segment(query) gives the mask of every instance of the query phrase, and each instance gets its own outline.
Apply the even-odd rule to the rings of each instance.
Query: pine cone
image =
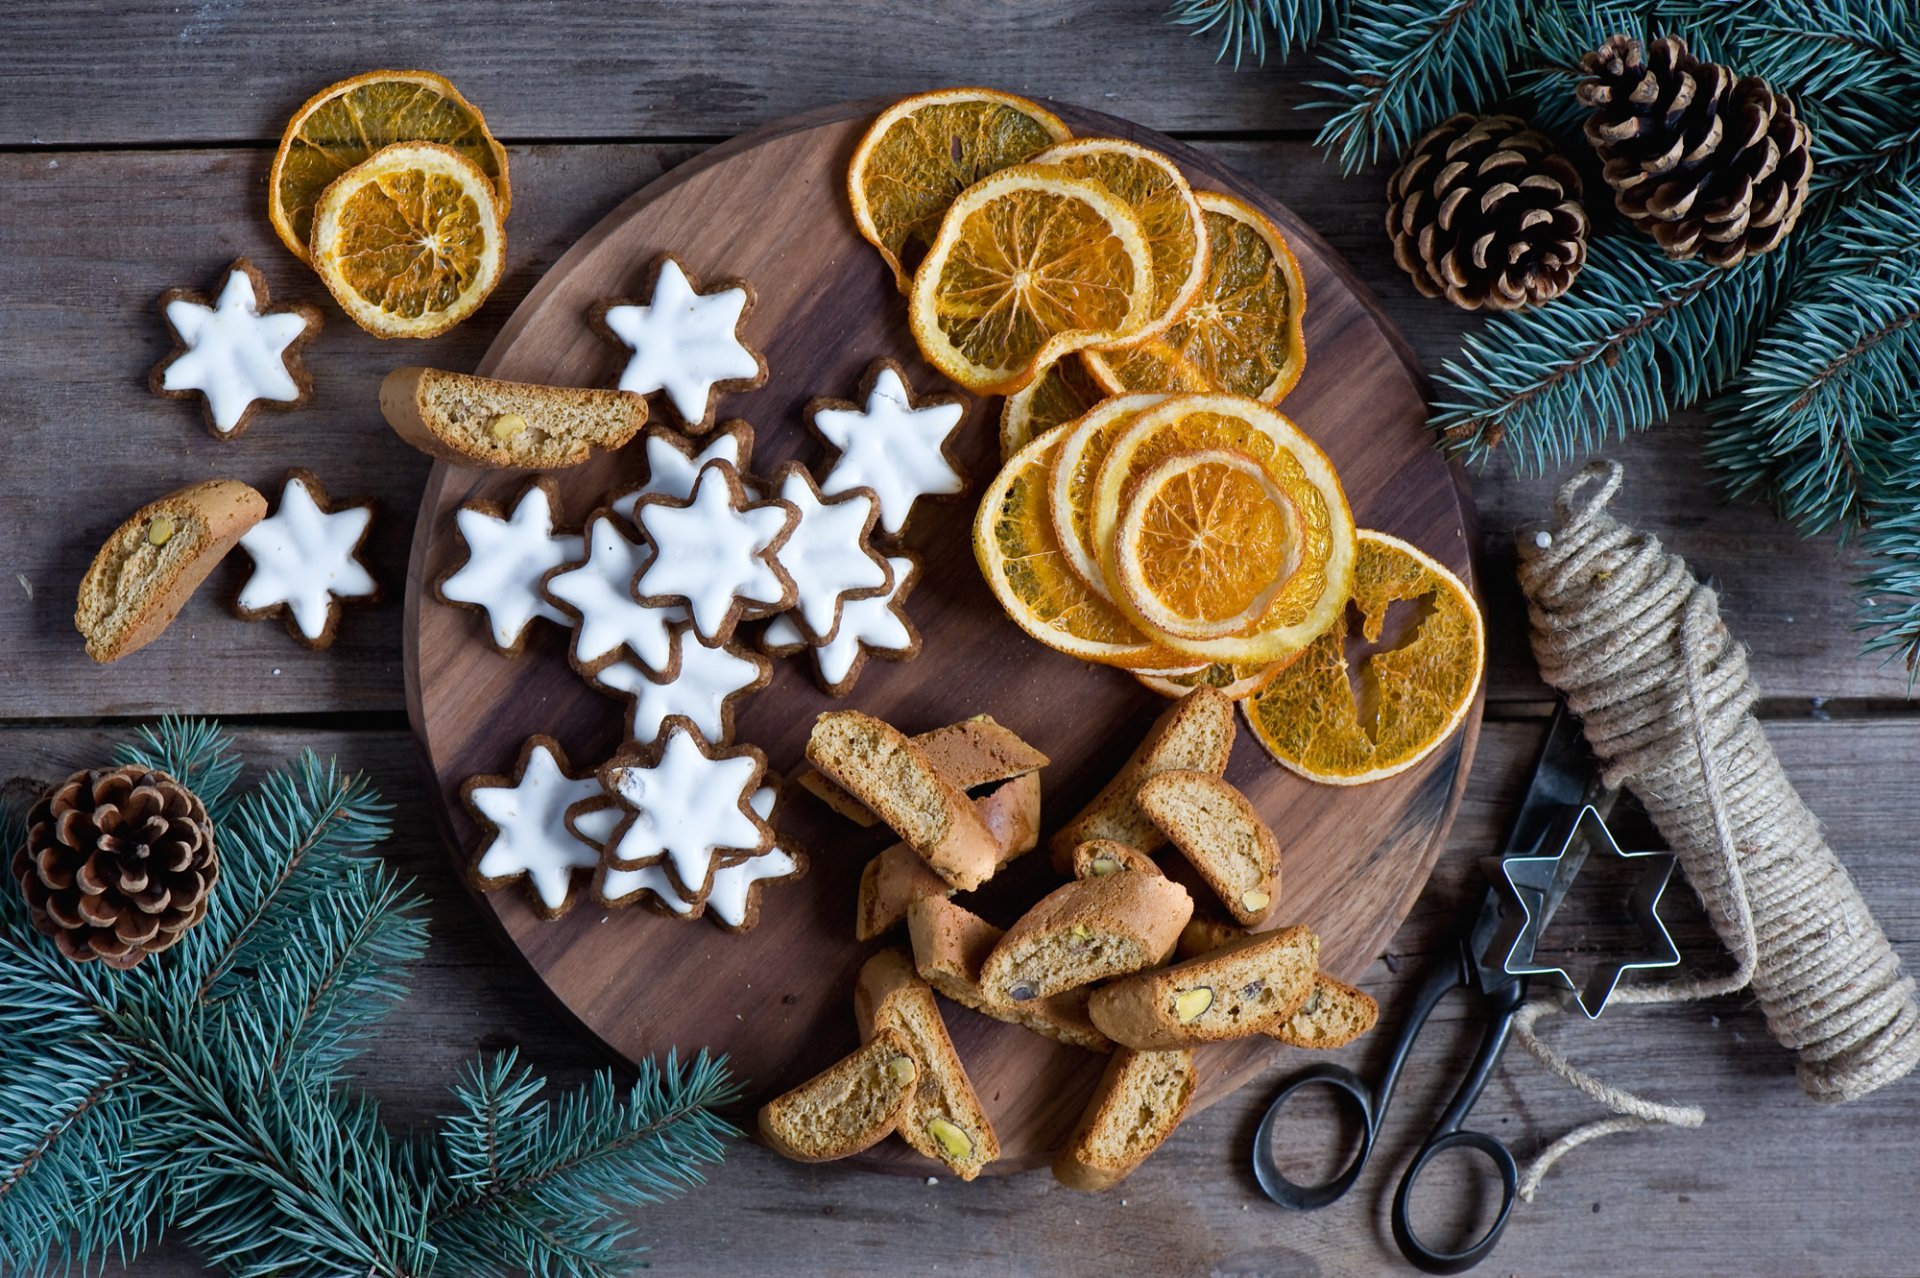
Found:
[[[1416,141],[1390,180],[1387,225],[1397,261],[1423,295],[1446,298],[1464,309],[1514,310],[1550,300],[1566,290],[1585,261],[1588,218],[1579,200],[1581,184],[1572,165],[1545,136],[1515,117],[1456,114]]]
[[[81,770],[45,793],[29,811],[27,840],[13,857],[12,870],[26,897],[35,927],[53,938],[63,955],[79,963],[98,958],[113,968],[132,968],[148,955],[167,949],[204,916],[218,872],[213,827],[203,803],[193,792],[164,772],[131,765],[107,771]]]
[[[1639,40],[1619,34],[1582,59],[1583,80],[1576,91],[1579,102],[1594,109],[1584,131],[1601,159],[1619,211],[1675,258],[1700,257],[1722,268],[1776,248],[1791,230],[1804,206],[1812,169],[1809,133],[1790,99],[1756,77],[1736,78],[1726,66],[1693,58],[1683,40],[1669,35],[1644,48]]]

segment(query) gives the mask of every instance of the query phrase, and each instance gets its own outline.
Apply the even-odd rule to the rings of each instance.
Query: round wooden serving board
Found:
[[[917,357],[903,301],[877,254],[856,235],[843,188],[848,159],[877,103],[833,107],[722,145],[658,179],[617,208],[560,259],[506,324],[478,371],[499,377],[574,386],[610,386],[622,362],[584,321],[595,300],[635,293],[657,254],[671,250],[698,278],[743,277],[757,293],[745,333],[771,370],[763,388],[721,400],[719,414],[754,426],[756,471],[793,457],[820,464],[824,449],[803,425],[802,407],[813,396],[853,397],[871,360],[897,359],[920,391],[952,390]],[[852,826],[792,787],[781,812],[783,834],[812,857],[806,878],[767,890],[759,927],[745,934],[582,901],[560,921],[540,921],[517,889],[478,897],[558,1001],[613,1052],[630,1061],[671,1048],[725,1052],[757,1101],[800,1082],[856,1046],[851,987],[869,947],[852,938],[860,870],[893,836]],[[1052,757],[1042,775],[1047,833],[1076,812],[1121,764],[1166,702],[1121,673],[1051,653],[1007,621],[978,576],[969,542],[974,500],[997,467],[997,399],[973,401],[957,447],[972,476],[967,502],[919,507],[907,538],[927,566],[908,608],[925,641],[920,657],[904,664],[870,662],[851,697],[837,703],[818,692],[804,659],[778,660],[773,684],[742,706],[736,739],[762,747],[775,771],[795,775],[816,713],[851,705],[914,732],[988,712]],[[1281,406],[1337,463],[1358,523],[1412,540],[1470,581],[1471,511],[1458,473],[1430,446],[1417,362],[1348,268],[1278,200],[1192,148],[1103,114],[1058,107],[1074,133],[1127,136],[1171,155],[1197,188],[1235,193],[1272,216],[1298,253],[1308,292],[1306,375]],[[439,465],[424,491],[409,576],[406,660],[410,714],[442,825],[463,867],[480,839],[457,791],[471,774],[509,772],[527,736],[551,733],[583,767],[610,757],[622,737],[623,703],[594,691],[567,665],[562,631],[541,622],[520,658],[499,657],[484,643],[480,616],[433,602],[429,585],[461,560],[451,512],[470,498],[512,499],[525,476]],[[1357,977],[1400,922],[1424,884],[1460,799],[1480,721],[1477,705],[1464,730],[1421,766],[1389,781],[1352,790],[1306,784],[1272,763],[1243,728],[1228,773],[1273,824],[1285,849],[1280,923],[1307,922],[1320,931],[1327,970]],[[947,1004],[950,1031],[1003,1141],[1002,1171],[1044,1165],[1073,1125],[1104,1060]],[[970,904],[1002,927],[1055,885],[1043,847],[1007,869]],[[567,519],[577,521],[645,463],[638,447],[557,474]],[[1198,1107],[1249,1081],[1281,1050],[1264,1038],[1203,1050]],[[892,1140],[864,1156],[869,1165],[923,1173],[931,1166]]]

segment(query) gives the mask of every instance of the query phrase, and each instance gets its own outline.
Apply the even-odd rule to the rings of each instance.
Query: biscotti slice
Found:
[[[1168,957],[1193,909],[1187,889],[1163,876],[1129,873],[1068,883],[1052,892],[1018,920],[988,957],[981,971],[980,985],[988,998],[1024,1002],[1149,968]]]
[[[430,456],[457,464],[498,468],[553,469],[586,462],[592,449],[616,450],[630,441],[647,424],[646,398],[626,391],[549,386],[513,382],[422,367],[401,367],[388,374],[381,385],[380,406],[390,426],[404,441]]]
[[[990,1000],[979,987],[979,973],[986,958],[1004,934],[1001,930],[941,895],[917,899],[908,909],[908,925],[916,969],[939,993],[970,1009],[1070,1045],[1098,1052],[1111,1051],[1111,1042],[1093,1026],[1086,1010],[1091,991],[1083,989],[1021,1003]]]
[[[758,1112],[758,1129],[770,1147],[787,1158],[804,1162],[824,1162],[863,1152],[895,1130],[912,1099],[920,1070],[906,1035],[896,1028],[883,1029],[861,1048],[798,1087],[764,1105]]]
[[[1096,1191],[1108,1189],[1136,1170],[1173,1132],[1188,1111],[1197,1084],[1194,1054],[1189,1050],[1142,1052],[1121,1048],[1115,1052],[1071,1137],[1055,1158],[1052,1171],[1059,1182],[1075,1190]]]
[[[857,903],[856,936],[861,941],[873,939],[905,921],[907,908],[914,899],[928,895],[950,896],[956,891],[904,843],[895,843],[876,855],[863,870]],[[1037,845],[1040,810],[1040,789],[1038,773],[1030,773],[1007,782],[985,796],[971,801],[1000,848],[998,863],[1001,867]]]
[[[1257,934],[1174,966],[1133,976],[1096,990],[1088,1006],[1095,1025],[1116,1042],[1140,1050],[1161,1050],[1245,1037],[1270,1031],[1289,1020],[1304,1004],[1312,987],[1319,947],[1317,935],[1302,925],[1280,931]],[[1139,876],[1120,876],[1122,881],[1142,881]]]
[[[1144,780],[1136,792],[1136,803],[1184,855],[1239,924],[1252,927],[1271,915],[1280,891],[1280,848],[1272,830],[1238,789],[1211,773],[1173,768]]]
[[[79,587],[73,623],[86,640],[87,655],[100,664],[115,661],[153,641],[166,629],[191,595],[241,537],[267,514],[267,500],[249,485],[233,480],[210,480],[181,488],[145,505],[116,529],[96,554]]]
[[[862,1039],[870,1039],[882,1029],[894,1028],[904,1035],[921,1070],[897,1133],[917,1152],[942,1162],[967,1182],[1000,1155],[999,1141],[948,1035],[931,988],[917,976],[911,958],[902,950],[890,949],[875,954],[862,967],[855,990],[855,1011]]]
[[[1076,879],[1103,878],[1121,872],[1134,872],[1161,875],[1162,871],[1152,859],[1129,846],[1112,840],[1096,839],[1078,845],[1073,851],[1072,873]]]
[[[934,767],[957,789],[968,791],[1039,771],[1050,759],[991,717],[984,714],[910,737]],[[798,783],[839,814],[861,826],[870,827],[879,822],[875,814],[839,784],[816,770],[808,769],[798,777]]]
[[[1294,1046],[1313,1049],[1332,1049],[1344,1046],[1369,1031],[1378,1020],[1379,1006],[1373,998],[1357,988],[1321,973],[1316,973],[1311,990],[1301,1008],[1284,1023],[1267,1031],[1276,1040]]]
[[[1225,771],[1235,735],[1233,703],[1215,689],[1202,687],[1173,703],[1160,717],[1121,770],[1078,815],[1054,835],[1050,843],[1055,870],[1064,875],[1070,872],[1073,848],[1091,839],[1111,839],[1150,855],[1166,842],[1160,830],[1134,802],[1138,786],[1152,775],[1171,769],[1197,770],[1219,775]]]
[[[993,875],[1000,852],[992,835],[962,791],[944,778],[928,759],[904,734],[882,721],[856,711],[823,712],[817,719],[806,748],[807,760],[854,795],[885,822],[948,883],[959,890],[973,890]]]

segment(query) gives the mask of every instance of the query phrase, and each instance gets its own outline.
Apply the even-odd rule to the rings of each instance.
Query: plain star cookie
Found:
[[[806,411],[814,430],[838,454],[819,487],[824,494],[835,495],[865,487],[874,491],[880,504],[880,527],[889,538],[901,535],[915,502],[922,497],[953,498],[966,491],[966,474],[950,450],[948,441],[965,416],[965,401],[957,396],[938,395],[915,399],[898,364],[883,359],[871,366],[861,393],[864,404],[821,398],[809,404]]]
[[[916,559],[904,553],[887,557],[894,584],[888,594],[850,601],[843,605],[839,626],[832,640],[825,643],[811,643],[789,613],[772,619],[763,635],[763,647],[778,656],[811,649],[819,685],[829,696],[840,697],[850,694],[868,657],[891,661],[909,661],[921,651],[921,638],[904,611],[904,602],[918,581],[921,567]]]
[[[557,918],[571,906],[574,873],[596,869],[600,862],[600,847],[573,834],[566,818],[570,808],[604,793],[597,775],[573,776],[563,749],[552,739],[540,734],[526,741],[511,777],[486,775],[469,778],[460,789],[463,800],[487,836],[469,870],[474,884],[482,890],[493,891],[524,879],[534,909],[545,918]]]
[[[771,677],[771,662],[737,645],[708,646],[688,637],[689,623],[674,625],[669,636],[671,674],[658,674],[629,662],[615,662],[590,676],[595,685],[629,698],[627,738],[644,746],[655,743],[669,719],[678,716],[691,722],[710,744],[728,745],[733,737],[735,704],[766,686]]]
[[[190,289],[170,289],[161,296],[161,309],[177,345],[150,373],[149,385],[154,394],[169,398],[202,397],[205,419],[215,437],[229,440],[248,427],[258,406],[289,410],[310,400],[313,384],[300,359],[300,349],[320,331],[323,316],[315,307],[298,303],[270,308],[266,279],[246,258],[231,264],[217,301]]]
[[[714,402],[722,392],[749,390],[765,382],[765,360],[747,345],[739,333],[753,300],[751,288],[742,281],[724,281],[705,293],[674,257],[663,254],[657,264],[649,302],[614,299],[597,304],[589,318],[600,331],[631,352],[617,382],[619,389],[646,395],[662,391],[690,434],[703,434],[712,424]]]
[[[888,593],[893,580],[885,557],[872,546],[872,532],[879,513],[878,500],[871,489],[856,489],[826,499],[810,473],[797,463],[788,462],[768,483],[769,494],[791,505],[799,512],[799,520],[780,552],[780,561],[794,582],[796,600],[789,614],[815,643],[831,639],[838,625],[844,602]]]
[[[365,500],[332,504],[317,476],[299,467],[288,472],[277,511],[248,530],[237,543],[250,555],[254,569],[233,605],[237,615],[246,620],[260,620],[283,614],[289,634],[310,648],[325,649],[335,640],[342,602],[371,603],[378,597],[378,584],[357,557],[372,526],[374,503]]]
[[[657,606],[678,604],[686,606],[702,643],[715,647],[729,642],[739,621],[781,612],[794,602],[794,583],[777,556],[798,520],[798,512],[784,501],[749,501],[737,470],[717,460],[701,469],[690,496],[679,502],[657,493],[639,500],[633,520],[654,550],[653,558],[634,580],[633,593],[640,603]]]
[[[691,903],[678,893],[668,875],[658,866],[626,871],[602,866],[595,885],[595,896],[609,907],[620,908],[640,900],[658,907],[660,912],[683,920],[705,915],[733,934],[748,931],[758,922],[765,885],[800,877],[807,871],[806,856],[776,845],[747,860],[715,870],[705,902]],[[585,837],[600,829],[609,834],[617,821],[619,809],[613,807],[582,814],[575,822],[576,831]],[[754,811],[776,829],[777,785],[763,784],[749,800]]]
[[[690,496],[699,473],[710,461],[725,461],[745,478],[750,464],[754,439],[750,425],[736,419],[722,424],[698,445],[680,433],[663,427],[650,427],[645,434],[643,446],[647,464],[647,478],[640,483],[619,490],[608,504],[615,513],[631,521],[636,506],[643,497],[656,494],[682,501]]]
[[[585,559],[584,537],[555,530],[557,495],[551,480],[535,479],[522,492],[509,515],[494,503],[476,500],[465,503],[455,513],[456,527],[469,556],[463,565],[440,580],[435,589],[442,602],[478,610],[487,616],[489,641],[502,654],[518,655],[524,645],[527,630],[534,620],[543,618],[565,627],[572,620],[546,599],[541,590],[543,578],[556,567]]]
[[[680,899],[697,904],[705,900],[714,870],[755,856],[773,845],[773,830],[749,804],[765,773],[765,757],[754,747],[711,748],[689,722],[670,721],[658,748],[638,753],[621,753],[600,768],[598,779],[625,815],[603,847],[602,861],[608,868],[630,870],[658,864],[666,870]],[[605,799],[585,800],[574,815],[602,805]]]
[[[575,667],[587,676],[619,660],[622,654],[666,678],[675,672],[676,652],[668,627],[687,618],[686,610],[677,606],[655,607],[637,602],[631,591],[633,581],[651,559],[652,551],[645,543],[628,537],[620,527],[625,522],[606,509],[589,516],[585,534],[585,560],[556,567],[545,576],[544,595],[574,622],[570,656]]]

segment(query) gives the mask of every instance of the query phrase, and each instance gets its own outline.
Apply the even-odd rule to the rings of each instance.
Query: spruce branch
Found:
[[[228,813],[226,799],[243,766],[232,739],[215,721],[169,715],[158,724],[141,726],[134,741],[123,743],[115,752],[116,763],[141,765],[168,773],[198,796],[217,825]]]
[[[1219,28],[1222,37],[1215,61],[1224,60],[1231,49],[1235,70],[1240,68],[1245,53],[1250,53],[1257,63],[1265,65],[1270,39],[1274,53],[1282,60],[1313,43],[1323,30],[1339,22],[1345,0],[1174,0],[1168,16],[1174,24],[1190,28],[1193,36],[1204,36]]]

